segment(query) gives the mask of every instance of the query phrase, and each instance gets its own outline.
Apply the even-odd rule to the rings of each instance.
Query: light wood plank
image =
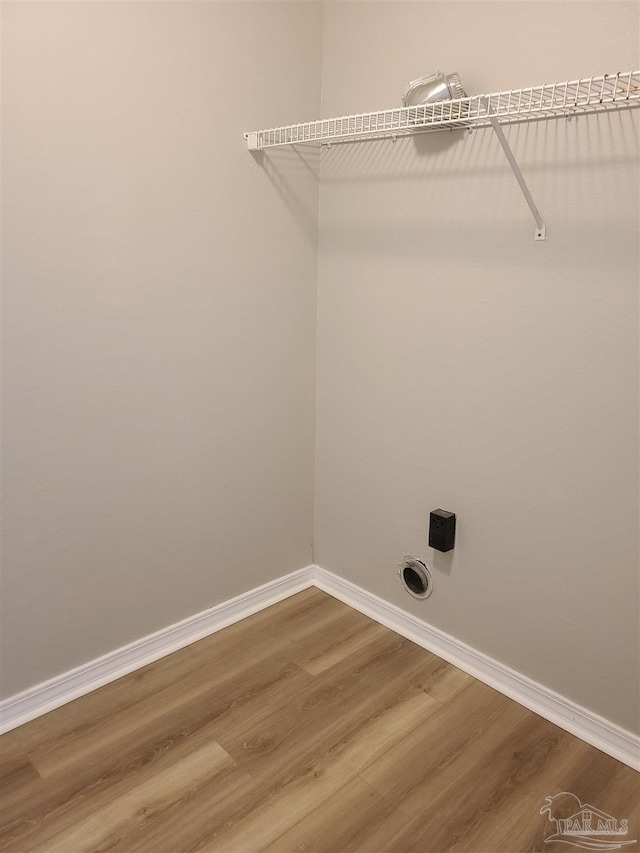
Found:
[[[309,765],[305,773],[299,773],[261,799],[244,817],[233,826],[216,832],[202,849],[208,853],[237,853],[241,851],[258,850],[271,844],[291,826],[292,815],[302,815],[311,811],[351,781],[370,760],[372,752],[389,750],[397,741],[403,730],[418,725],[439,706],[437,702],[422,691],[408,695],[390,708],[386,708],[346,740],[327,744],[316,761]]]
[[[363,616],[362,624],[349,620],[351,624],[340,630],[340,626],[331,626],[331,630],[326,633],[322,647],[318,648],[317,642],[310,647],[309,643],[292,642],[292,648],[289,654],[292,660],[313,676],[321,674],[336,664],[349,658],[366,648],[371,640],[382,635],[389,630]]]
[[[134,785],[127,791],[104,804],[95,803],[93,813],[88,817],[75,823],[72,829],[59,833],[48,842],[49,853],[90,852],[103,847],[110,837],[117,836],[130,831],[130,827],[144,823],[149,811],[161,812],[177,802],[192,789],[216,775],[220,770],[233,766],[233,761],[219,745],[212,742]]]
[[[372,851],[379,850],[404,827],[407,821],[406,816],[394,807],[393,803],[381,797],[360,778],[356,777],[318,807],[308,814],[265,849],[266,853],[306,853],[314,850],[320,853],[352,853],[356,851]]]

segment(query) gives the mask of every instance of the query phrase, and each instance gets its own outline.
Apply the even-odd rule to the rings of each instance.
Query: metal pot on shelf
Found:
[[[433,74],[419,78],[409,83],[402,98],[402,102],[404,107],[426,105],[440,101],[463,98],[467,97],[457,72],[446,75],[438,71]]]

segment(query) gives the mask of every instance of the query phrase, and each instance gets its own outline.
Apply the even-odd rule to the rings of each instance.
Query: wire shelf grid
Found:
[[[570,117],[575,115],[640,106],[640,70],[553,83],[438,102],[432,104],[397,108],[326,119],[246,133],[245,138],[251,151],[282,145],[303,144],[324,144],[392,137],[422,132],[490,126],[492,119],[508,124],[563,116]]]

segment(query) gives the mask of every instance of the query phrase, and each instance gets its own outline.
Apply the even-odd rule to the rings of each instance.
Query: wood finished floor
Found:
[[[1,737],[2,791],[1,850],[13,853],[184,853],[188,851],[296,853],[356,851],[406,853],[528,853],[575,849],[562,844],[544,844],[554,827],[540,811],[547,796],[566,791],[620,819],[629,818],[629,839],[640,838],[638,774],[415,645],[316,589],[307,590]]]

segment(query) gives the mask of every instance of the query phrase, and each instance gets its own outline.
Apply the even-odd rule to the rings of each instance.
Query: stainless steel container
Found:
[[[422,77],[410,82],[402,98],[403,106],[419,106],[445,100],[465,98],[466,94],[462,86],[459,75],[455,72],[446,75],[439,71],[434,74]]]

